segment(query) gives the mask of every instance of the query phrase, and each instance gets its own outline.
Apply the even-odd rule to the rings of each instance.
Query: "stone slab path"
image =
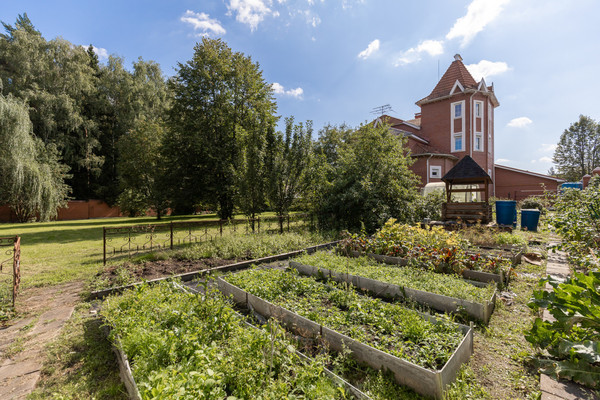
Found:
[[[599,398],[595,396],[590,392],[586,390],[581,386],[570,381],[558,381],[542,373],[540,380],[540,386],[542,393],[541,400],[573,400],[584,399],[595,400]],[[565,279],[570,276],[571,272],[569,267],[566,253],[558,251],[555,253],[549,252],[547,263],[547,275],[551,275],[558,278]],[[543,316],[544,320],[551,320],[554,318],[545,309]],[[548,290],[552,287],[547,285]],[[556,244],[552,242],[550,245]]]
[[[81,283],[69,283],[57,286],[40,288],[34,288],[24,291],[18,299],[17,311],[28,316],[17,321],[12,325],[0,330],[0,399],[6,400],[19,399],[25,399],[34,388],[39,378],[44,359],[44,347],[57,336],[65,322],[71,317],[75,305],[80,301]]]

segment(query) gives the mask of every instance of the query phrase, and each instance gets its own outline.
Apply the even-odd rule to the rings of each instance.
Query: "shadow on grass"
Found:
[[[47,359],[42,370],[42,376],[35,391],[28,399],[64,398],[75,399],[127,399],[126,389],[119,379],[118,365],[110,343],[101,327],[102,323],[99,318],[91,318],[86,316],[83,309],[79,308],[64,328],[59,338],[48,347]]]

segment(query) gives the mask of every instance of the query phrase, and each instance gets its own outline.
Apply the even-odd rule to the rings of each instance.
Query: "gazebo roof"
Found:
[[[468,155],[466,155],[449,171],[442,177],[442,181],[453,184],[470,183],[492,183],[491,177]]]

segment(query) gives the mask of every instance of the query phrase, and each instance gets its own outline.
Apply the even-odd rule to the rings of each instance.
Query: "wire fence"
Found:
[[[108,259],[125,256],[130,257],[137,254],[165,250],[171,250],[178,246],[204,242],[229,235],[266,233],[271,234],[314,229],[315,225],[312,216],[308,214],[291,214],[291,215],[256,218],[202,221],[171,222],[160,224],[137,225],[117,227],[103,227],[103,262],[105,266]]]
[[[0,307],[10,306],[14,309],[20,283],[20,236],[12,237],[0,237]]]

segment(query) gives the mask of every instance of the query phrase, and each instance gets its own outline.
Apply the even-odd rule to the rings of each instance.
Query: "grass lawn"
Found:
[[[21,284],[23,288],[58,284],[71,281],[88,279],[101,269],[103,260],[103,248],[102,244],[103,234],[102,227],[115,227],[133,225],[168,223],[172,221],[192,221],[217,220],[215,213],[199,216],[189,216],[163,217],[160,221],[152,217],[124,218],[108,218],[88,220],[58,221],[39,223],[28,223],[0,224],[0,237],[5,237],[17,235],[21,237]],[[272,213],[267,213],[263,216],[272,216]]]

